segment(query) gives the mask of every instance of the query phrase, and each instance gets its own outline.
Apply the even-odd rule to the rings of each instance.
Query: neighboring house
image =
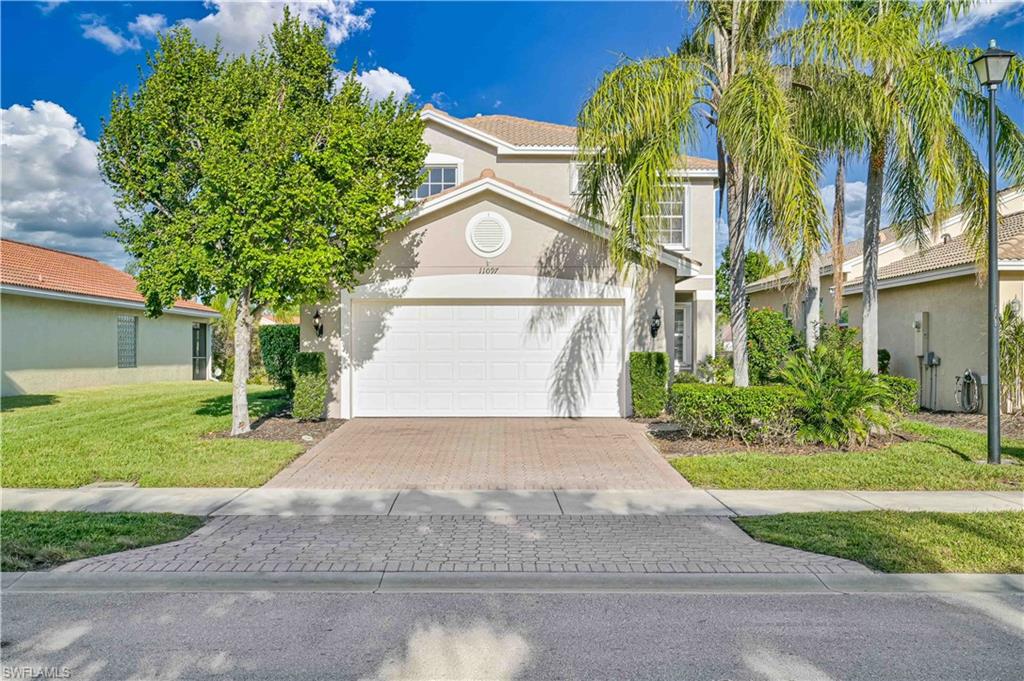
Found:
[[[298,316],[278,313],[268,310],[264,310],[258,322],[258,326],[269,326],[295,324],[299,321]]]
[[[885,230],[879,257],[879,346],[891,354],[890,373],[920,380],[919,404],[931,410],[959,410],[955,394],[957,377],[970,370],[980,377],[982,399],[987,381],[987,289],[978,271],[966,238],[961,214],[946,219],[929,245],[922,249],[896,241],[892,228]],[[1014,301],[1024,301],[1024,187],[1015,187],[999,192],[999,244],[1000,308]],[[799,301],[793,301],[793,283],[785,275],[774,281],[762,280],[748,286],[751,307],[770,307],[784,311],[798,327],[802,326]],[[860,242],[848,244],[844,268],[844,316],[854,328],[861,324],[863,263]],[[822,322],[833,321],[833,276],[831,264],[822,267]]]
[[[219,315],[214,309],[182,299],[157,319],[145,317],[143,299],[132,276],[87,257],[4,239],[0,243],[0,311],[2,395],[51,393],[72,388],[157,381],[206,380],[210,373],[210,321]]]
[[[665,202],[656,270],[634,279],[619,275],[609,263],[606,225],[586,221],[573,211],[576,133],[572,127],[497,115],[458,119],[427,105],[422,112],[429,151],[425,176],[408,226],[388,236],[376,265],[352,292],[342,291],[336,299],[301,310],[302,348],[327,352],[330,384],[329,416],[622,416],[630,412],[627,360],[630,350],[656,350],[671,353],[676,370],[687,371],[714,351],[714,224],[717,163],[692,157],[669,181],[679,189]],[[317,337],[312,319],[319,311],[324,335]]]

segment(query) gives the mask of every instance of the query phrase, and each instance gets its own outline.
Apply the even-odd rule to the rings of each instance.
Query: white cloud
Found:
[[[388,95],[393,93],[397,99],[401,99],[411,94],[414,90],[408,79],[401,75],[384,68],[379,67],[358,73],[356,78],[366,90],[371,100],[378,101],[386,99]],[[345,74],[337,74],[339,81]]]
[[[39,7],[40,11],[45,15],[50,13],[59,6],[69,1],[70,0],[52,0],[42,3]]]
[[[166,17],[161,14],[141,14],[136,17],[135,21],[131,22],[128,27],[129,31],[136,35],[153,36],[163,31],[167,28]]]
[[[2,161],[0,168],[0,193],[2,197],[2,228],[3,236],[97,257],[116,265],[124,264],[125,257],[118,244],[104,234],[114,228],[117,215],[112,191],[102,182],[97,163],[97,144],[87,137],[75,117],[56,103],[38,100],[29,108],[18,104],[0,111],[2,131]]]
[[[951,40],[959,37],[979,26],[987,23],[996,17],[1010,13],[1015,13],[1024,6],[1024,0],[990,0],[976,3],[964,14],[955,20],[948,20],[940,31],[939,36],[941,40]],[[1010,25],[1017,22],[1020,17],[1018,16],[1011,20]]]
[[[86,23],[82,24],[83,36],[89,39],[95,40],[106,46],[112,53],[119,54],[129,50],[141,50],[141,44],[137,37],[128,38],[122,33],[107,26],[103,18],[95,15],[87,14],[81,17]]]
[[[324,22],[327,28],[326,43],[331,47],[335,47],[348,38],[351,33],[369,28],[373,10],[356,11],[357,0],[294,0],[287,2],[234,2],[226,0],[207,0],[206,6],[214,11],[199,19],[183,19],[180,24],[188,27],[199,42],[212,46],[218,37],[225,52],[231,54],[251,53],[259,44],[260,40],[269,34],[275,24],[282,18],[285,5],[302,21],[308,24]]]

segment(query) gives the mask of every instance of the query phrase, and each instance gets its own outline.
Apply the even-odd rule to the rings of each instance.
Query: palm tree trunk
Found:
[[[868,164],[863,245],[864,258],[862,309],[862,366],[864,370],[878,374],[878,260],[879,238],[883,194],[886,151],[886,144],[883,139],[873,143],[870,152]]]
[[[842,314],[844,281],[845,275],[842,268],[845,260],[845,247],[844,243],[845,231],[845,155],[841,153],[837,158],[837,167],[835,179],[835,192],[832,229],[832,242],[833,266],[832,283],[834,291],[833,299],[834,311],[834,320],[837,325],[841,322]]]
[[[247,384],[250,368],[250,361],[251,337],[253,325],[253,314],[250,302],[250,292],[247,286],[241,292],[238,297],[234,339],[235,349],[235,360],[233,378],[232,407],[232,425],[231,432],[232,436],[250,432],[250,419],[247,400]]]
[[[816,344],[821,321],[820,308],[820,296],[821,280],[820,271],[821,261],[820,254],[815,254],[812,259],[803,304],[803,312],[805,343],[807,348],[813,349]]]
[[[746,195],[742,170],[731,159],[727,159],[726,164],[727,171],[726,176],[727,212],[730,256],[729,266],[730,280],[730,317],[732,333],[733,353],[734,385],[741,387],[749,386],[747,350],[747,304],[745,288],[745,250],[748,228],[746,212]]]

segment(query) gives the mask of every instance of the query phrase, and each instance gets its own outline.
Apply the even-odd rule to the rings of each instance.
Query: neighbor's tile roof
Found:
[[[880,268],[878,272],[879,280],[888,279],[969,264],[976,261],[964,233],[944,243],[939,243]],[[1024,211],[999,218],[998,236],[1000,260],[1024,260]]]
[[[576,147],[576,127],[533,120],[507,115],[478,115],[467,118],[457,118],[427,103],[423,109],[431,110],[469,126],[479,131],[497,138],[509,144],[520,147],[547,146]],[[695,169],[718,170],[717,160],[689,156],[686,158],[688,167]]]
[[[0,240],[0,284],[140,303],[144,303],[144,299],[137,289],[137,283],[133,276],[91,258],[7,239]],[[216,313],[212,308],[188,300],[180,300],[175,303],[175,308]]]

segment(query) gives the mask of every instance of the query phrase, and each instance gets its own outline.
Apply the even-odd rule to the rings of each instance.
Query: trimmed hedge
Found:
[[[323,353],[315,352],[300,352],[295,355],[294,362],[294,390],[292,412],[294,418],[301,421],[319,420],[323,418],[327,393],[327,377],[325,357]]]
[[[795,409],[799,394],[792,388],[780,385],[740,387],[705,384],[677,383],[672,387],[671,398],[674,419],[688,437],[709,438],[719,437],[737,439],[749,444],[769,444],[787,442],[793,440],[799,424]]]
[[[901,414],[916,413],[919,409],[918,397],[919,385],[915,379],[891,375],[879,375],[878,379],[882,385],[886,387],[890,393],[893,401],[893,405]]]
[[[762,385],[778,382],[781,369],[784,365],[788,356],[799,344],[793,325],[780,312],[770,308],[753,308],[748,313],[748,326],[747,335],[749,380],[752,385]]]
[[[662,352],[631,352],[629,362],[631,389],[634,414],[643,417],[656,417],[664,412],[667,401],[667,389],[669,374],[669,356]]]
[[[299,342],[300,337],[299,326],[295,324],[266,325],[259,328],[259,338],[264,368],[271,383],[285,389],[289,394],[293,393],[295,385],[293,374],[293,366],[296,356],[299,352]]]

